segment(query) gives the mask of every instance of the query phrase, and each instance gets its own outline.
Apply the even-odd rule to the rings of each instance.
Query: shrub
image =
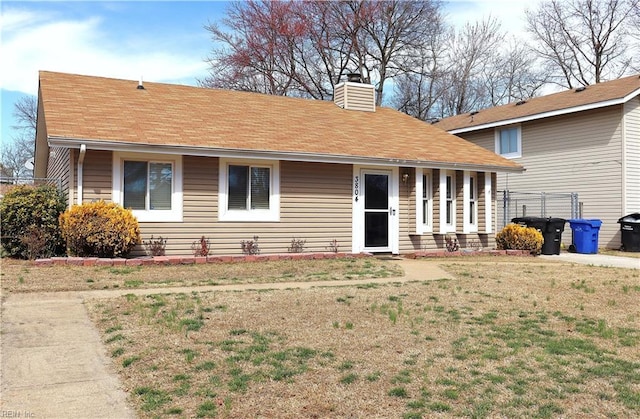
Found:
[[[153,234],[148,241],[142,241],[145,248],[146,253],[150,256],[164,256],[165,254],[167,239],[165,239],[161,236],[155,240]]]
[[[260,251],[258,241],[258,236],[254,236],[252,240],[242,240],[240,244],[241,244],[241,247],[243,254],[248,255],[256,255],[260,253]]]
[[[496,242],[498,249],[505,250],[509,249],[522,250],[528,250],[533,254],[539,254],[541,250],[543,242],[543,237],[541,232],[532,227],[526,227],[515,224],[509,224],[502,229],[496,236]]]
[[[40,257],[48,257],[64,254],[64,244],[58,222],[58,217],[65,209],[66,205],[64,197],[56,187],[49,185],[32,186],[28,185],[21,185],[9,189],[0,203],[1,228],[2,232],[1,243],[7,256],[32,259]]]
[[[327,246],[327,249],[332,252],[334,253],[338,253],[339,251],[339,247],[340,247],[338,242],[337,239],[334,239],[329,242],[329,246]]]
[[[446,250],[449,252],[453,252],[458,251],[460,247],[458,241],[456,237],[451,237],[450,235],[446,235],[445,240]]]
[[[303,239],[298,239],[294,238],[292,238],[290,247],[287,249],[289,253],[302,253],[304,250],[305,245],[307,240]]]
[[[210,252],[210,240],[202,236],[199,240],[192,242],[191,248],[193,253],[195,257],[204,256],[208,256]]]
[[[81,256],[114,257],[127,255],[140,241],[140,232],[137,220],[130,211],[114,203],[108,203],[101,201],[77,205],[66,211],[60,217],[60,224],[63,237],[66,241],[68,250],[72,255]]]

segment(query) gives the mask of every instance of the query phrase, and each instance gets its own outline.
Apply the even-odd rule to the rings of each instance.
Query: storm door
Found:
[[[363,172],[364,186],[364,246],[366,251],[390,251],[390,235],[391,219],[395,210],[391,207],[389,199],[391,173],[382,171],[367,171]]]

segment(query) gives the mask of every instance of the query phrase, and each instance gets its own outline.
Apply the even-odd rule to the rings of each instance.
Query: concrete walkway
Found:
[[[63,292],[13,294],[2,296],[1,344],[2,354],[1,376],[0,417],[41,418],[132,418],[136,415],[127,402],[127,396],[120,383],[102,344],[99,333],[89,319],[84,306],[85,298],[111,298],[130,293],[140,295],[158,293],[182,293],[216,291],[279,289],[348,286],[372,283],[388,283],[451,278],[450,274],[444,271],[434,261],[397,260],[405,271],[404,277],[340,281],[325,281],[191,287]]]

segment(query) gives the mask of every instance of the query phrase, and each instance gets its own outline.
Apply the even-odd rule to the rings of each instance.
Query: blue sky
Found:
[[[223,17],[228,3],[221,1],[12,1],[0,0],[0,59],[2,63],[0,78],[1,112],[1,143],[9,142],[16,134],[10,127],[15,124],[12,114],[15,101],[24,94],[37,95],[38,71],[43,70],[138,80],[141,76],[148,81],[196,85],[198,79],[207,76],[207,66],[204,60],[214,47],[204,26]],[[450,23],[457,24],[491,15],[501,20],[504,29],[515,33],[523,27],[523,11],[540,0],[466,0],[448,2],[445,9]]]

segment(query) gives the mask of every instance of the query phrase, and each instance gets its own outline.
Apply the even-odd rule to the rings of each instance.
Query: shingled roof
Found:
[[[345,162],[364,160],[396,165],[412,165],[428,167],[448,167],[505,171],[522,171],[520,165],[426,123],[391,109],[379,108],[374,112],[344,110],[330,102],[179,85],[144,82],[144,89],[137,89],[138,82],[134,81],[42,71],[40,75],[40,111],[46,123],[47,139],[50,146],[78,147],[83,143],[89,148],[115,149],[133,147],[150,151],[162,147],[176,148],[176,153],[199,154],[234,151],[242,153],[267,153],[294,160],[311,158]]]
[[[584,87],[529,99],[525,101],[485,109],[475,112],[462,114],[440,120],[434,125],[454,134],[522,122],[602,107],[621,104],[640,94],[640,75],[636,75],[591,85]]]

